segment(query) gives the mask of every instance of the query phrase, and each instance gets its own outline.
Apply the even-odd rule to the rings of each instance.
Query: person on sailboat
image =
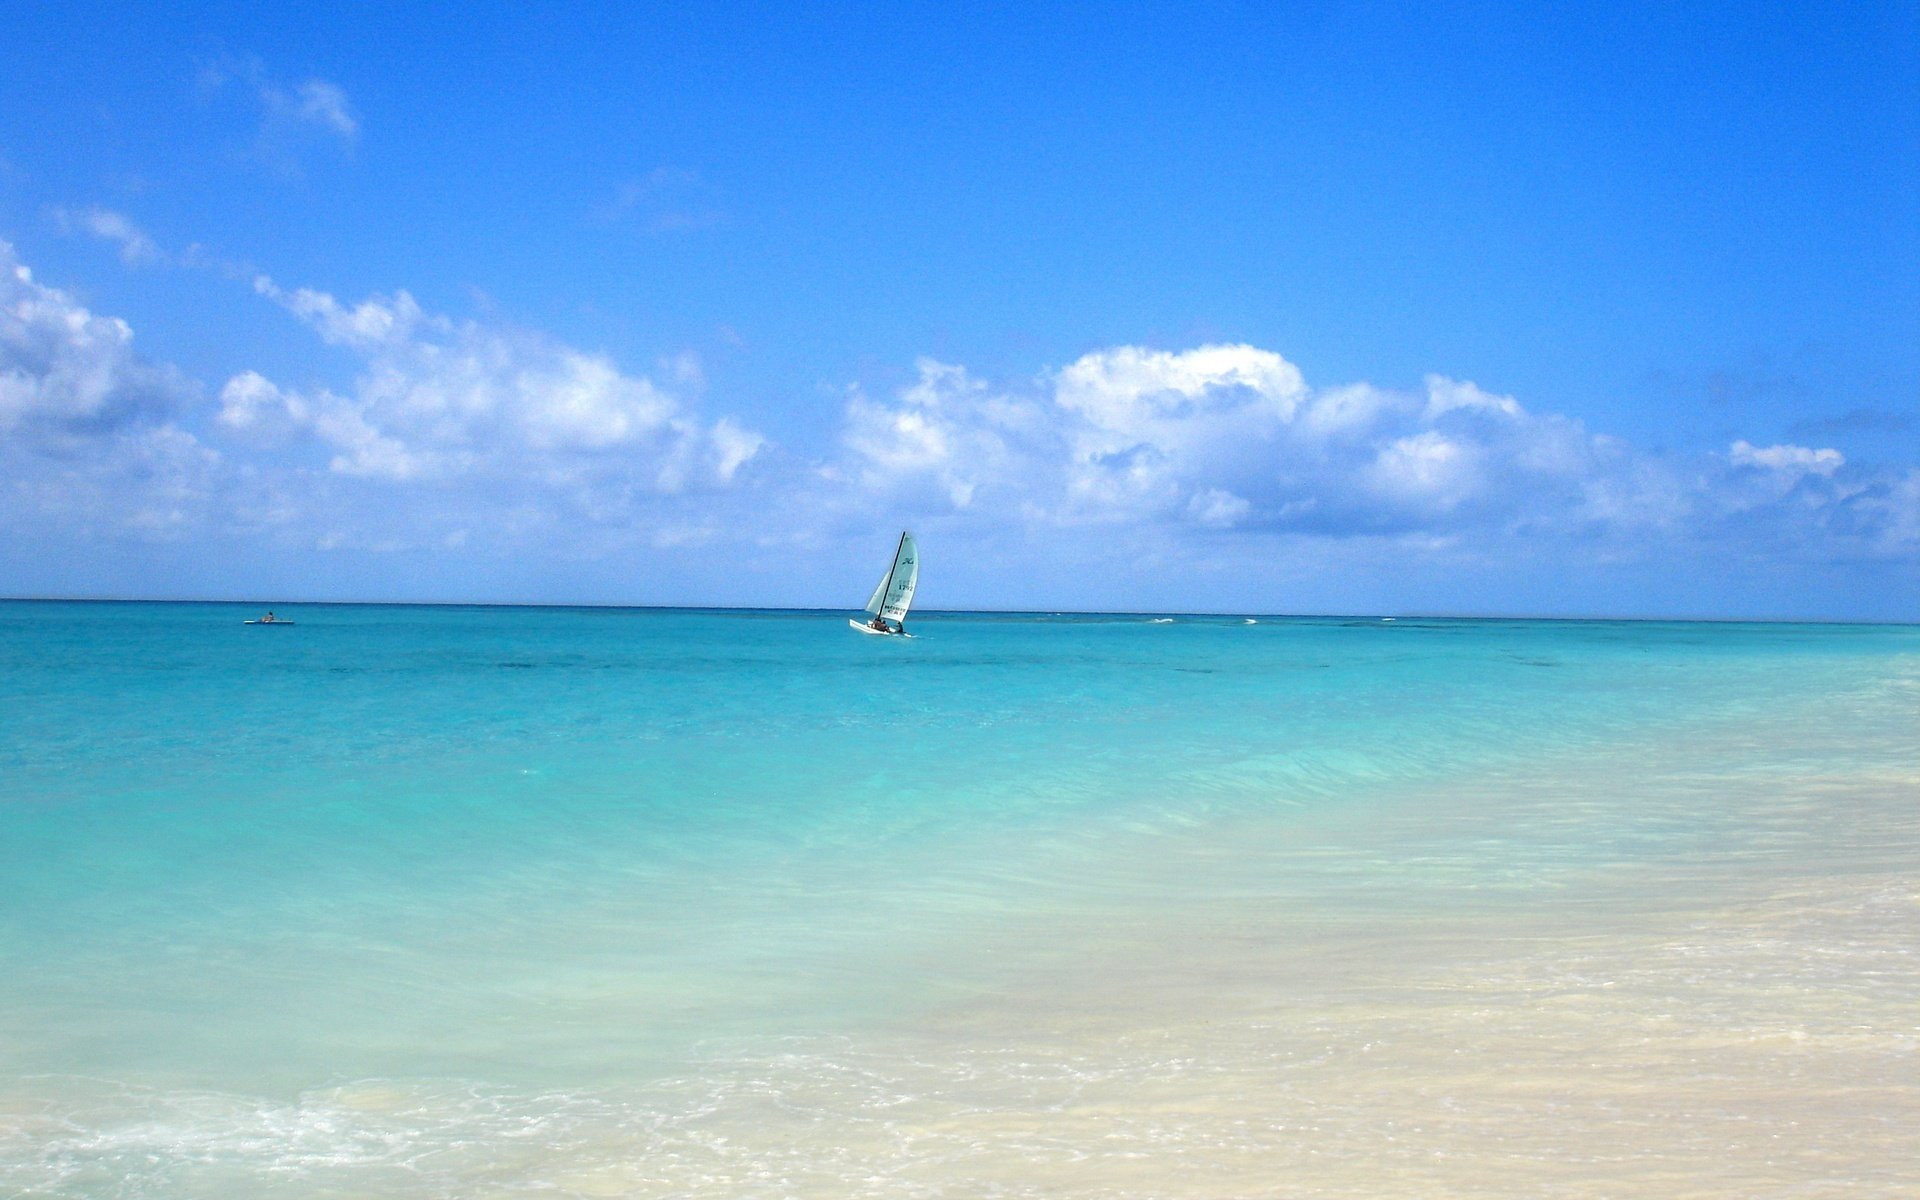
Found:
[[[883,617],[875,616],[868,627],[878,632],[885,633],[889,633],[893,632]]]

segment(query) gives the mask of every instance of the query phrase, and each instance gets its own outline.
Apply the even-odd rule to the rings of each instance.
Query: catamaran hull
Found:
[[[849,619],[849,625],[857,631],[871,636],[892,637],[913,637],[901,631],[897,632],[892,630],[882,631],[874,629],[868,624],[854,619]]]

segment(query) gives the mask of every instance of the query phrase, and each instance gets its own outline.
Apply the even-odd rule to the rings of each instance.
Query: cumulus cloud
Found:
[[[1430,374],[1417,392],[1357,383],[1315,389],[1280,355],[1248,345],[1213,345],[1175,352],[1125,346],[1092,352],[1022,388],[996,389],[957,366],[922,361],[918,380],[884,403],[857,394],[848,405],[842,461],[826,471],[896,497],[976,517],[1062,526],[1088,522],[1337,538],[1395,538],[1426,546],[1513,539],[1645,546],[1655,541],[1737,539],[1884,553],[1908,535],[1910,485],[1881,476],[1852,478],[1837,450],[1736,443],[1726,457],[1658,455],[1463,380]]]
[[[873,486],[894,486],[916,478],[936,481],[959,508],[984,481],[1004,484],[998,490],[1025,510],[1058,522],[1190,521],[1204,526],[1286,528],[1319,533],[1370,532],[1449,526],[1510,511],[1525,491],[1556,490],[1561,510],[1574,503],[1608,446],[1562,418],[1532,418],[1514,399],[1485,393],[1471,383],[1431,376],[1423,396],[1359,385],[1314,391],[1295,366],[1276,353],[1245,345],[1214,345],[1176,353],[1125,346],[1091,353],[1042,378],[1037,396],[996,392],[956,367],[922,363],[920,380],[887,405],[856,398],[845,439],[857,476]]]
[[[1054,374],[1050,381],[1054,410],[1067,419],[1062,432],[1069,448],[1067,502],[1081,516],[1173,511],[1192,505],[1192,496],[1212,485],[1209,474],[1241,475],[1239,460],[1248,448],[1268,441],[1290,423],[1307,392],[1298,370],[1277,354],[1243,345],[1202,347],[1177,354],[1126,347],[1088,354]]]
[[[175,424],[165,423],[129,427],[89,439],[83,451],[69,443],[70,454],[24,454],[25,446],[0,444],[0,463],[5,463],[5,488],[0,508],[8,511],[10,523],[29,528],[38,525],[54,530],[62,539],[107,534],[130,535],[146,541],[180,540],[206,530],[226,481],[226,466],[220,454]]]
[[[844,440],[852,456],[851,471],[861,486],[872,491],[936,494],[954,509],[969,509],[983,488],[1004,500],[1029,482],[1019,475],[1030,463],[1048,454],[1051,446],[1033,444],[1036,438],[1047,438],[1046,417],[1037,406],[998,394],[960,367],[925,358],[918,361],[916,382],[900,390],[892,404],[875,402],[856,389],[847,406]]]
[[[94,314],[66,292],[38,283],[7,242],[0,241],[0,474],[5,480],[5,509],[16,523],[44,522],[65,528],[115,528],[154,537],[175,536],[202,517],[219,478],[220,456],[177,423],[198,398],[198,389],[174,368],[147,362],[135,353],[133,331],[122,319]]]
[[[133,331],[122,319],[94,314],[65,292],[38,283],[7,242],[0,241],[0,432],[45,442],[121,429],[140,422],[163,419],[183,404],[195,389],[174,369],[147,363],[133,352]]]
[[[596,528],[604,538],[698,542],[725,526],[709,511],[718,495],[736,487],[768,444],[762,434],[736,418],[702,419],[672,390],[698,386],[698,360],[674,356],[668,385],[621,370],[612,360],[535,331],[429,313],[406,291],[347,304],[324,292],[256,280],[255,290],[358,365],[346,382],[286,381],[259,370],[237,371],[212,395],[173,367],[140,357],[127,321],[91,312],[66,292],[40,284],[7,244],[0,245],[0,510],[18,531],[29,520],[146,538],[306,530],[315,546],[368,549],[464,545],[476,528],[492,539],[583,548]]]
[[[405,291],[348,304],[315,289],[286,289],[261,276],[254,288],[303,321],[322,341],[352,353],[362,368],[349,389],[285,387],[251,370],[232,377],[221,390],[220,424],[234,433],[274,445],[305,436],[328,448],[328,469],[339,474],[403,482],[538,476],[557,482],[612,477],[660,494],[725,485],[764,447],[762,436],[730,419],[705,424],[651,379],[624,373],[606,356],[580,350],[535,331],[429,314]]]

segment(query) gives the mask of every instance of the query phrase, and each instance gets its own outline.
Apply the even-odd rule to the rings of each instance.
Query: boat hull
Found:
[[[880,637],[912,637],[903,631],[895,632],[890,630],[884,632],[873,629],[870,625],[854,619],[849,619],[848,624],[856,630],[866,635]]]

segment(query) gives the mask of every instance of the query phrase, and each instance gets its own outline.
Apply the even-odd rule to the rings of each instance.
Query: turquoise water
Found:
[[[1446,919],[1480,933],[1560,903],[1657,920],[1663,893],[1707,889],[1698,864],[1725,860],[1727,880],[1819,860],[1833,877],[1867,870],[1826,845],[1810,788],[1881,795],[1879,851],[1905,864],[1920,695],[1920,628],[1887,626],[928,614],[908,642],[857,637],[835,613],[309,605],[285,629],[240,625],[254,611],[231,605],[0,602],[0,1016],[0,1190],[49,1195],[478,1194],[902,1194],[899,1130],[860,1150],[875,1071],[902,1098],[935,1096],[961,1056],[991,1054],[1076,1012],[1029,1052],[1088,1055],[1231,996],[1241,1014],[1292,987],[1346,988],[1348,962],[1391,930]],[[805,1134],[753,1148],[768,1113],[714,1100],[718,1080],[795,1108],[791,1053],[821,1089]],[[1006,1195],[1041,1177],[1028,1142],[969,1141]],[[1052,1102],[1038,1085],[970,1108],[1028,1112]],[[1261,967],[1278,920],[1303,958]],[[1265,931],[1202,950],[1195,929]]]

